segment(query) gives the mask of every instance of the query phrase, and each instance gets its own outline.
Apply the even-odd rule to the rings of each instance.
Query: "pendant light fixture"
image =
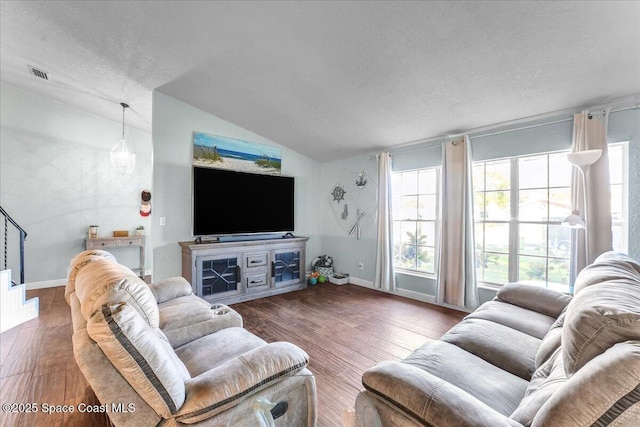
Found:
[[[128,149],[125,141],[124,128],[124,121],[125,109],[130,107],[125,103],[121,103],[122,109],[122,137],[120,141],[110,152],[111,163],[115,170],[123,174],[127,174],[133,172],[135,165],[135,159],[136,155]]]

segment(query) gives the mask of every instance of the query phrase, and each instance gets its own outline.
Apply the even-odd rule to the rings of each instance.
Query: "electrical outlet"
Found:
[[[159,220],[159,225],[162,226],[166,226],[166,217],[160,217]]]
[[[358,268],[359,270],[363,270],[364,269],[364,265],[363,261],[359,261],[358,264]]]

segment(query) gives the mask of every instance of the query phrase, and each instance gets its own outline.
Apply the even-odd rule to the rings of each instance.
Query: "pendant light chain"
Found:
[[[124,140],[125,124],[124,125],[125,113],[125,109],[129,107],[130,106],[125,103],[121,103],[122,108],[123,106],[122,115],[122,140]]]

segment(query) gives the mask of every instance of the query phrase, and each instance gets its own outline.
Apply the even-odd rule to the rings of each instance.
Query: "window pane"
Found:
[[[418,187],[419,194],[436,194],[436,171],[437,170],[433,169],[419,171],[418,177],[419,181]]]
[[[485,197],[483,192],[477,192],[479,193],[474,193],[474,217],[476,221],[482,221],[484,218],[485,211],[484,204]]]
[[[508,255],[485,253],[484,258],[481,262],[480,268],[484,269],[483,280],[486,282],[502,284],[509,282],[508,276],[509,266],[508,258],[509,259]]]
[[[611,185],[611,206],[612,220],[614,224],[622,222],[623,210],[623,204],[622,185]]]
[[[481,253],[484,247],[484,224],[476,224],[475,227],[475,243],[476,251]],[[478,254],[475,255],[478,256]]]
[[[402,195],[417,195],[417,180],[418,174],[414,171],[412,172],[408,172],[402,173]]]
[[[549,187],[556,187],[571,186],[572,165],[568,161],[566,155],[568,153],[560,153],[556,154],[549,155]]]
[[[510,195],[509,191],[493,191],[485,193],[485,218],[488,220],[510,220]]]
[[[416,240],[416,226],[417,226],[416,222],[402,221],[400,227],[400,242],[404,244],[415,244]]]
[[[518,256],[519,274],[519,281],[542,282],[546,282],[547,274],[546,258],[525,256]]]
[[[473,165],[472,174],[472,178],[474,191],[484,191],[484,164]]]
[[[570,214],[572,210],[571,203],[571,193],[569,187],[563,188],[555,188],[549,190],[549,221],[562,221],[566,216]]]
[[[621,184],[623,181],[623,145],[616,145],[614,146],[609,146],[608,151],[610,170],[610,184]]]
[[[391,180],[392,188],[392,193],[394,197],[399,197],[402,193],[401,194],[402,173],[393,173],[392,176],[392,182]]]
[[[417,218],[423,220],[436,220],[436,195],[422,195],[418,197],[418,213]]]
[[[417,265],[416,260],[417,251],[415,246],[402,244],[401,246],[400,257],[400,261],[397,266],[401,268],[413,269],[415,270]]]
[[[547,226],[543,224],[521,224],[519,227],[519,253],[526,255],[533,255],[546,256],[547,246]]]
[[[485,226],[485,250],[487,251],[507,253],[509,252],[509,224],[503,224],[487,223]]]
[[[622,228],[623,227],[615,225],[613,226],[612,227],[612,246],[613,250],[618,251],[624,252],[626,250],[622,248],[623,239]]]
[[[401,202],[401,211],[399,219],[404,220],[411,219],[415,220],[419,218],[417,218],[417,196],[403,196]]]
[[[542,190],[521,190],[519,193],[519,214],[518,219],[521,221],[546,221],[548,218],[547,189]]]
[[[503,160],[505,161],[491,162],[486,162],[486,190],[505,190],[510,188],[510,160]]]
[[[435,246],[435,222],[419,222],[418,225],[418,238],[416,244],[420,245]]]
[[[549,225],[549,229],[548,252],[549,256],[568,259],[570,257],[571,241],[571,229],[568,227],[560,225]]]
[[[431,273],[435,273],[435,252],[434,248],[426,247],[418,247],[417,264],[417,269],[424,272]]]
[[[523,189],[530,188],[538,188],[547,187],[547,156],[538,156],[536,157],[528,157],[520,159],[518,163],[519,177],[519,188]]]
[[[548,278],[549,286],[547,286],[560,292],[569,292],[569,284],[570,264],[569,260],[549,258],[548,261]]]

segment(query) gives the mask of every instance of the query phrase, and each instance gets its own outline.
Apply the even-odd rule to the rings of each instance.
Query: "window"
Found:
[[[527,282],[566,291],[569,287],[570,257],[570,229],[559,224],[571,210],[570,184],[572,167],[566,158],[566,153],[549,153],[538,155],[475,163],[473,169],[474,191],[474,208],[476,235],[476,264],[478,281],[491,284],[502,284],[513,281]]]
[[[628,250],[628,224],[626,219],[628,218],[628,208],[627,203],[628,199],[627,176],[628,166],[627,162],[628,156],[628,143],[622,143],[610,144],[608,148],[611,194],[612,229],[613,241],[613,250],[626,253]]]
[[[393,212],[394,261],[396,269],[426,274],[435,274],[436,262],[436,250],[438,238],[439,220],[438,216],[439,208],[439,167],[418,170],[395,172],[392,177]]]

